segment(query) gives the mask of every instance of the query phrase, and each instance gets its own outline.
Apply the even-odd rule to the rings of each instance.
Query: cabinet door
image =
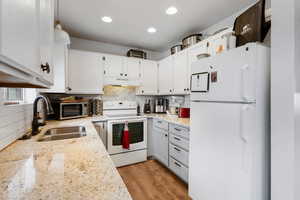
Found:
[[[40,73],[40,57],[39,53],[38,16],[38,5],[37,0],[0,0],[0,14],[1,12],[0,21],[0,36],[1,34],[0,43],[0,57],[1,61],[8,63],[8,64],[22,68],[26,71]]]
[[[173,74],[173,93],[176,94],[186,94],[188,91],[188,62],[187,51],[181,51],[173,56],[174,63]]]
[[[67,73],[67,87],[68,93],[91,94],[103,94],[103,66],[102,55],[97,53],[75,50],[69,50],[69,61]]]
[[[161,129],[154,128],[153,135],[154,133],[154,154],[155,158],[159,160],[161,162],[166,166],[168,166],[169,157],[168,148],[168,132]]]
[[[160,61],[159,64],[158,74],[159,94],[164,95],[172,94],[173,88],[173,64],[172,56],[170,56]]]
[[[104,68],[105,77],[109,79],[112,78],[124,78],[125,76],[123,66],[123,57],[114,55],[103,55],[102,58],[104,62],[105,65]]]
[[[41,72],[44,78],[51,83],[53,83],[53,55],[54,33],[54,0],[40,0],[40,18],[39,16],[40,22],[40,48],[41,64],[44,66],[49,67],[49,70],[45,69],[41,69]]]
[[[125,78],[126,76],[129,80],[133,80],[135,81],[140,79],[141,69],[140,70],[141,63],[141,59],[131,58],[125,57],[124,60],[124,72]]]
[[[158,71],[157,62],[153,61],[146,60],[142,60],[141,63],[141,81],[140,94],[149,95],[157,94],[158,87],[157,80]]]

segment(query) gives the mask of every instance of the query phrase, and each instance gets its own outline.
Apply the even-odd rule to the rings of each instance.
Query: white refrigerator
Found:
[[[191,119],[189,185],[189,194],[193,200],[269,200],[269,192],[270,131],[270,49],[260,44],[255,43],[251,43],[216,56],[199,60],[192,65],[191,90]]]

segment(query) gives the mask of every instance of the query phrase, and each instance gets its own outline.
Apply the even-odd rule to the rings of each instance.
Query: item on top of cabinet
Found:
[[[150,114],[151,113],[151,109],[150,100],[146,100],[144,106],[144,113]]]
[[[134,49],[130,49],[127,53],[127,56],[130,57],[134,57],[143,59],[147,59],[147,53],[143,51]]]
[[[238,17],[236,19],[234,25],[234,30],[237,37],[236,44],[237,47],[242,46],[250,42],[263,42],[265,37],[267,34],[271,26],[271,22],[266,22],[265,17],[265,0],[260,0],[260,1],[251,7]]]
[[[185,37],[182,41],[183,47],[184,49],[196,44],[196,43],[200,42],[203,35],[201,34],[195,34],[191,35],[187,37]]]
[[[213,36],[214,40],[212,41],[214,41],[212,45],[212,55],[221,53],[225,51],[236,47],[236,37],[232,29],[226,28],[226,29]]]
[[[171,55],[175,54],[179,52],[183,49],[183,45],[176,45],[172,47],[171,50]]]
[[[189,118],[190,116],[190,108],[179,108],[178,113],[178,117],[181,118]]]
[[[168,113],[168,114],[173,115],[178,115],[178,113],[179,107],[177,106],[169,106]]]

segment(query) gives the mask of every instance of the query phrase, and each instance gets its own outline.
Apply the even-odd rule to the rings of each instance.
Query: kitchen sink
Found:
[[[38,139],[39,142],[48,141],[62,140],[67,139],[78,138],[86,136],[86,130],[84,126],[75,126],[71,127],[65,127],[53,128],[46,131],[45,134]]]

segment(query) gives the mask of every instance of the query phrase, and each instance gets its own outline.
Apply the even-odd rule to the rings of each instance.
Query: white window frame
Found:
[[[27,91],[23,88],[19,88],[22,89],[22,100],[9,100],[8,97],[8,89],[11,89],[9,88],[5,88],[4,91],[4,105],[8,105],[19,104],[24,104],[25,102],[25,93]]]

